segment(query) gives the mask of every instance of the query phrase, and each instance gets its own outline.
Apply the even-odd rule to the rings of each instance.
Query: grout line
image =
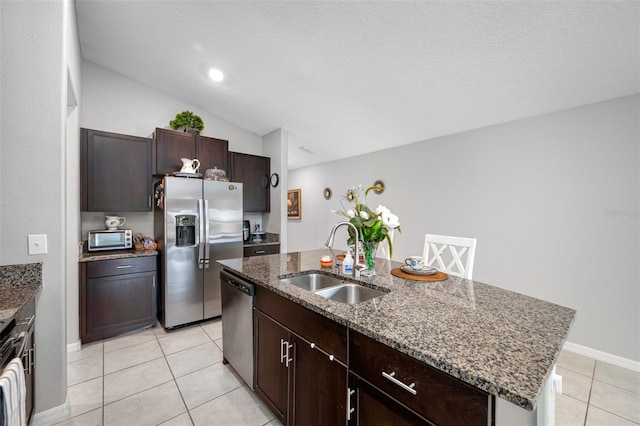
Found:
[[[589,393],[587,400],[587,406],[585,414],[584,422],[584,426],[586,426],[587,421],[589,412],[591,396],[593,388],[593,384],[595,379],[595,373],[597,362],[597,360],[594,364],[591,379]]]

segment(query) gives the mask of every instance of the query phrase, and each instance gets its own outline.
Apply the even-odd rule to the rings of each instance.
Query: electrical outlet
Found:
[[[47,254],[47,234],[37,234],[35,235],[28,235],[28,254],[30,255]]]

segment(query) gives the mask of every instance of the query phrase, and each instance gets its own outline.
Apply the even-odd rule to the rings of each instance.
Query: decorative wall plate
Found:
[[[383,189],[374,189],[373,192],[377,194],[380,194],[384,192],[385,186],[384,182],[381,180],[376,180],[373,185],[374,186],[378,186],[382,188]]]
[[[326,200],[329,200],[332,196],[332,190],[328,187],[323,190],[323,195]]]

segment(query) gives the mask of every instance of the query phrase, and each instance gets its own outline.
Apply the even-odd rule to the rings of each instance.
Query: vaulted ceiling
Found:
[[[640,1],[463,1],[154,1],[76,0],[82,55],[88,59],[261,135],[282,127],[290,130],[289,165],[291,169],[341,158],[640,92]],[[206,76],[212,66],[225,72],[225,79],[217,84]]]

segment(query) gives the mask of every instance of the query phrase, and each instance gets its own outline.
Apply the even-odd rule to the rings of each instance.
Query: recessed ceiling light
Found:
[[[224,75],[220,70],[215,68],[211,68],[209,71],[209,77],[214,81],[219,82],[223,80],[224,79]]]

